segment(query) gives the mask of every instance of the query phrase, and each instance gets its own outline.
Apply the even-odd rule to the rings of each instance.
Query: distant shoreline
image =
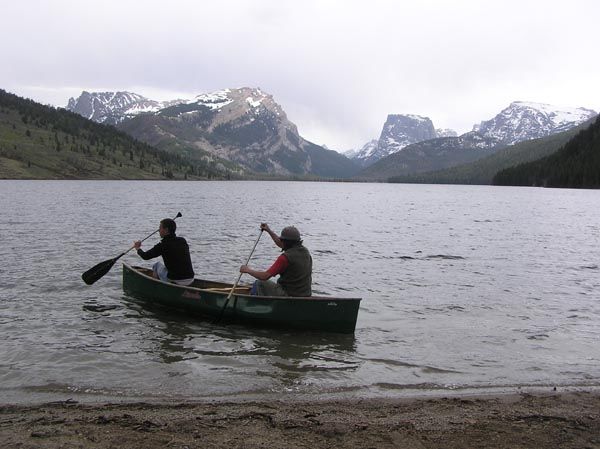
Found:
[[[154,179],[146,178],[127,179],[105,178],[83,178],[79,179],[69,178],[46,178],[42,179],[38,178],[0,178],[0,181],[143,181],[178,182],[254,182],[311,182],[334,183],[355,183],[359,184],[372,183],[387,183],[386,181],[366,180],[327,179],[307,179],[285,178],[257,178],[235,179],[227,179],[223,178],[215,179],[170,179],[158,178]]]

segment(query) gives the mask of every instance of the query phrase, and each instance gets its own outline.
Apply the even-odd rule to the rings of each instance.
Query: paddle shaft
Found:
[[[160,229],[158,229],[153,232],[141,240],[139,241],[142,242],[143,242],[158,232],[159,232]],[[126,254],[130,251],[135,248],[135,245],[134,245],[131,247],[126,251],[114,259],[116,260]],[[179,212],[178,213],[173,219],[174,220],[175,220],[183,215]]]
[[[110,270],[117,260],[126,254],[134,248],[136,247],[134,245],[126,251],[122,253],[116,257],[102,262],[96,265],[82,274],[82,278],[86,284],[90,285],[94,283],[105,275]],[[140,241],[144,241],[159,231],[158,229]],[[180,212],[173,218],[175,219],[182,216]]]
[[[215,324],[219,322],[223,316],[225,310],[240,280],[243,273],[240,272],[227,297],[222,308],[218,318],[215,320]],[[262,228],[247,259],[245,264],[246,266],[249,262],[262,235],[263,231]]]
[[[245,265],[248,265],[249,262],[261,237],[263,232],[262,228],[260,233],[258,237],[255,242],[253,247],[246,261]],[[243,273],[240,272],[229,294],[227,298],[228,302],[232,295],[240,280]]]

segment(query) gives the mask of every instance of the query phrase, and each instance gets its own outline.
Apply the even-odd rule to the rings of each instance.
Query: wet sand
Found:
[[[498,395],[487,397],[465,397],[413,399],[375,399],[310,402],[288,402],[278,401],[226,403],[130,404],[81,404],[70,401],[31,406],[7,405],[0,407],[0,447],[5,448],[319,448],[507,448],[600,448],[600,393],[596,391],[563,393]]]

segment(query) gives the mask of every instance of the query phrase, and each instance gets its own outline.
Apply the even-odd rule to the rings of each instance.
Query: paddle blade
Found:
[[[91,285],[104,276],[112,267],[119,257],[111,259],[102,262],[96,265],[82,274],[82,279],[87,285]]]

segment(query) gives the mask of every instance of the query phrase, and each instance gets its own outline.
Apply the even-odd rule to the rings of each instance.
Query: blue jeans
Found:
[[[288,296],[287,292],[283,288],[280,284],[269,280],[265,281],[257,280],[253,283],[250,294],[260,296]]]
[[[160,262],[156,262],[153,266],[153,272],[157,278],[161,280],[161,281],[173,283],[180,285],[190,285],[194,282],[194,278],[179,280],[172,280],[168,278],[168,271],[164,264]]]
[[[162,281],[167,282],[169,282],[168,276],[168,272],[166,268],[163,263],[159,262],[156,262],[153,266],[153,272],[156,277]]]

